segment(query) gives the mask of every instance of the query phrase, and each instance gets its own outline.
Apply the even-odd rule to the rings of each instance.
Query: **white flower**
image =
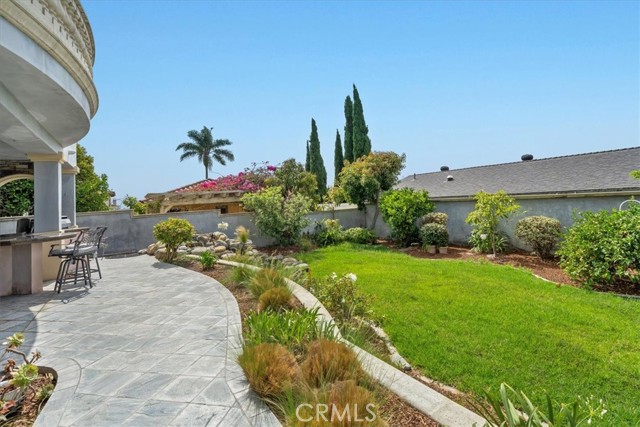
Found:
[[[480,237],[482,240],[486,240],[488,236],[487,234],[481,234]]]
[[[219,230],[223,230],[223,231],[228,229],[229,225],[227,222],[221,222],[220,224],[219,222],[217,226]]]
[[[331,275],[332,280],[333,279],[336,279],[337,277],[337,275],[334,271]]]
[[[356,275],[352,273],[349,273],[344,276],[346,277],[352,281],[353,282],[355,282],[357,280],[357,276]]]
[[[603,409],[601,413],[601,417],[605,415],[608,411],[605,409]]]

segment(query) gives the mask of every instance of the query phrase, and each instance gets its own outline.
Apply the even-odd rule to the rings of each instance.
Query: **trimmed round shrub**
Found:
[[[238,361],[244,372],[253,390],[259,395],[263,397],[276,397],[283,394],[288,389],[290,389],[299,377],[300,373],[300,369],[293,354],[288,351],[285,347],[279,344],[268,343],[265,343],[254,346],[249,346],[244,348],[243,353],[239,356]]]
[[[432,223],[439,224],[447,226],[448,222],[448,214],[441,212],[431,212],[424,215],[420,218],[420,225]]]
[[[344,344],[324,339],[320,339],[311,343],[308,348],[307,356],[301,366],[302,373],[309,385],[316,387],[342,380],[356,380],[362,376],[362,369],[355,353]]]
[[[269,311],[279,312],[293,308],[292,301],[292,292],[286,287],[276,287],[266,291],[259,297],[258,306],[258,311],[271,310]]]
[[[354,227],[356,228],[351,228],[344,231],[344,240],[348,242],[359,244],[372,244],[376,242],[376,236],[374,231],[366,228]]]
[[[191,223],[184,219],[171,218],[158,223],[154,226],[153,231],[154,237],[159,241],[165,244],[167,253],[167,261],[171,261],[174,259],[177,252],[177,248],[183,243],[191,241],[195,233],[195,229]]]
[[[517,224],[516,229],[516,237],[521,240],[533,249],[540,258],[544,259],[548,259],[552,257],[554,249],[560,238],[561,234],[561,225],[559,220],[544,216],[532,216],[521,219]]]
[[[448,246],[449,236],[446,226],[436,223],[427,223],[420,228],[420,237],[424,248],[425,247],[432,245],[439,247],[444,247]]]
[[[344,233],[343,228],[340,224],[339,220],[335,219],[324,219],[316,224],[314,231],[313,238],[314,242],[319,246],[323,247],[340,243],[344,240]]]
[[[588,287],[596,285],[612,285],[618,282],[635,283],[640,282],[640,204],[635,204],[627,210],[617,211],[583,212],[570,229],[565,233],[556,253],[560,256],[560,265],[573,279],[581,282]]]
[[[285,278],[278,270],[271,268],[263,268],[255,273],[248,283],[248,288],[255,298],[259,298],[262,294],[271,289],[281,287],[287,287]]]

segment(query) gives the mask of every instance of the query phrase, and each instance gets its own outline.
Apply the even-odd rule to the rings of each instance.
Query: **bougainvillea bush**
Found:
[[[244,171],[234,175],[232,174],[214,179],[210,179],[202,182],[195,187],[187,189],[181,190],[182,192],[215,191],[230,191],[235,190],[249,192],[257,192],[266,186],[265,181],[269,178],[273,177],[274,173],[277,169],[276,166],[270,165],[266,162],[261,163],[252,163],[251,168],[245,168]]]

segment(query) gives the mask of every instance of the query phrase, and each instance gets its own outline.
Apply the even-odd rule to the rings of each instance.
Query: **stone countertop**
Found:
[[[0,235],[0,246],[7,246],[22,245],[47,242],[68,239],[75,237],[77,233],[71,232],[46,232],[44,233],[34,233],[30,234],[24,233]]]

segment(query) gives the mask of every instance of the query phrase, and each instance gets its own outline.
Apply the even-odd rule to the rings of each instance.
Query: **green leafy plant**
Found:
[[[492,242],[489,238],[489,235],[481,229],[477,228],[472,230],[469,240],[469,242],[474,252],[484,254],[492,253],[495,248],[495,253],[504,253],[508,247],[508,238],[503,233],[497,232]]]
[[[170,218],[165,221],[160,222],[154,226],[153,231],[154,237],[159,241],[165,244],[167,253],[167,261],[171,262],[175,257],[177,253],[177,248],[182,244],[191,240],[195,233],[195,229],[187,220],[175,218]]]
[[[303,352],[306,348],[307,344],[316,339],[323,338],[334,340],[334,334],[333,323],[317,322],[318,308],[311,310],[292,310],[281,312],[266,311],[249,313],[245,320],[245,329],[244,336],[245,342],[249,345],[264,343],[276,343],[284,345],[296,354]]]
[[[516,237],[520,239],[532,248],[541,259],[547,259],[552,257],[556,245],[559,240],[562,233],[560,221],[556,219],[543,216],[531,216],[522,219],[517,223],[516,230]]]
[[[431,212],[422,216],[419,221],[420,225],[431,223],[441,224],[442,225],[447,226],[448,222],[448,214],[441,212]]]
[[[250,267],[245,265],[236,266],[227,274],[226,281],[243,287],[248,285],[250,281],[257,272]],[[240,262],[239,260],[235,262]]]
[[[50,396],[53,389],[53,377],[49,375],[41,375],[36,362],[42,357],[38,351],[34,352],[28,355],[19,349],[25,342],[24,334],[16,333],[9,337],[5,343],[5,348],[0,357],[4,364],[0,372],[0,425],[12,417],[21,413],[32,411],[32,407],[40,408],[44,400]],[[17,355],[17,360],[11,357]]]
[[[276,287],[266,291],[259,297],[258,304],[258,311],[270,310],[276,312],[280,312],[294,308],[292,302],[293,296],[290,290],[285,287]]]
[[[447,228],[443,225],[438,223],[426,223],[420,228],[419,232],[423,247],[425,247],[433,245],[439,247],[444,247],[448,246],[449,236]]]
[[[235,229],[234,238],[239,242],[239,246],[236,252],[242,255],[247,251],[250,238],[250,234],[248,229],[243,226],[239,226]]]
[[[471,403],[475,410],[487,421],[484,427],[573,427],[597,425],[597,421],[601,420],[607,412],[603,400],[596,401],[592,398],[584,398],[578,397],[571,404],[555,404],[547,394],[546,399],[546,405],[542,407],[536,405],[521,391],[517,391],[503,382],[496,393],[489,390],[485,391],[485,396],[490,406],[490,411],[478,400]]]
[[[207,270],[213,268],[213,267],[217,261],[217,257],[211,252],[210,251],[206,251],[201,254],[200,253],[199,261],[201,265],[203,270]]]
[[[283,245],[295,244],[299,240],[303,229],[310,223],[306,215],[311,212],[312,200],[301,194],[295,193],[285,197],[280,187],[270,187],[255,193],[246,193],[242,199],[245,209],[254,213],[256,226],[266,235],[274,238],[278,244]]]
[[[560,257],[560,265],[571,277],[589,287],[596,285],[610,285],[619,282],[636,283],[640,282],[640,205],[634,204],[625,210],[617,211],[583,212],[575,221],[572,227],[567,230],[557,252]]]
[[[34,181],[29,179],[17,179],[19,180],[12,181],[0,187],[0,216],[20,216],[26,213],[29,214],[33,214],[34,198]]]
[[[370,307],[372,299],[361,292],[356,283],[357,278],[355,274],[351,273],[342,276],[338,276],[335,273],[322,279],[313,282],[308,285],[309,289],[320,301],[325,307],[340,324],[351,320],[355,317],[374,316]]]
[[[280,344],[270,343],[263,343],[253,346],[245,346],[242,354],[238,357],[238,361],[244,372],[253,390],[259,395],[263,397],[276,397],[292,387],[300,373],[300,369],[293,354]]]
[[[335,219],[324,219],[316,223],[313,235],[313,239],[316,244],[321,247],[337,244],[344,241],[344,234],[342,226],[340,224],[339,220]]]
[[[380,210],[384,221],[388,224],[391,229],[391,236],[397,242],[406,246],[418,239],[418,229],[415,222],[424,214],[433,210],[435,205],[429,200],[428,192],[421,190],[417,191],[411,188],[403,188],[398,190],[391,190],[384,193],[380,200]]]
[[[475,209],[466,217],[466,222],[472,224],[477,231],[478,229],[481,235],[486,235],[491,245],[491,249],[494,256],[498,253],[496,242],[500,221],[507,218],[519,209],[519,206],[514,199],[501,190],[494,194],[481,191],[473,197],[476,202]]]
[[[376,235],[374,231],[366,228],[355,227],[344,230],[344,240],[351,243],[362,244],[372,244],[376,242]]]
[[[127,195],[122,201],[123,205],[134,211],[134,213],[138,215],[147,213],[146,205],[138,201],[136,197]]]

